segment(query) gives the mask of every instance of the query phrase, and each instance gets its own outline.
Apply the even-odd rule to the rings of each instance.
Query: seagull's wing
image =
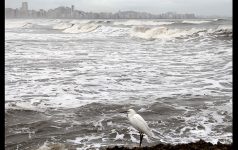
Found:
[[[144,133],[147,134],[147,135],[152,137],[153,135],[153,134],[145,121],[139,114],[134,114],[134,115],[129,117],[129,122],[130,120],[131,125],[139,131]]]

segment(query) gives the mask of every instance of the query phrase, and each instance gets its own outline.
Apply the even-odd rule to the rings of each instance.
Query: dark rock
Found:
[[[106,148],[106,150],[232,150],[232,144],[223,144],[219,142],[217,144],[213,144],[209,142],[205,142],[204,140],[200,140],[194,143],[180,144],[175,145],[167,144],[159,144],[154,146],[148,147],[132,147],[134,148],[120,147],[116,146],[111,148]]]

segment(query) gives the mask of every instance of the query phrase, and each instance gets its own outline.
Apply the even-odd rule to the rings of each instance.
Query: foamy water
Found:
[[[5,101],[6,149],[49,149],[53,147],[59,147],[63,149],[98,149],[105,146],[124,145],[130,147],[139,144],[139,136],[136,130],[130,126],[125,115],[118,113],[132,107],[145,118],[157,138],[152,140],[146,136],[143,145],[152,145],[160,142],[171,143],[185,143],[202,139],[214,143],[218,141],[225,143],[232,143],[232,29],[231,20],[220,19],[202,20],[81,20],[40,19],[33,20],[10,19],[5,21],[5,82]]]

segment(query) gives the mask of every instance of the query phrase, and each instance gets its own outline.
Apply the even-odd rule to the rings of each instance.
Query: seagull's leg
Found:
[[[139,146],[141,147],[142,140],[141,139],[141,131],[140,134],[140,145]]]
[[[140,148],[142,143],[143,137],[143,133],[140,132]]]

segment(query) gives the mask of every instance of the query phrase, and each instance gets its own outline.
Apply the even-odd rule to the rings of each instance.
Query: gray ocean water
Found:
[[[5,19],[5,26],[5,150],[47,150],[51,147],[59,147],[72,150],[99,149],[103,147],[116,145],[133,146],[138,146],[139,140],[139,134],[129,123],[125,115],[118,112],[131,108],[135,109],[146,121],[158,139],[150,139],[146,135],[142,145],[153,145],[161,142],[174,144],[192,142],[201,139],[214,143],[232,143],[232,20],[228,19],[167,20],[72,20],[50,19]]]

